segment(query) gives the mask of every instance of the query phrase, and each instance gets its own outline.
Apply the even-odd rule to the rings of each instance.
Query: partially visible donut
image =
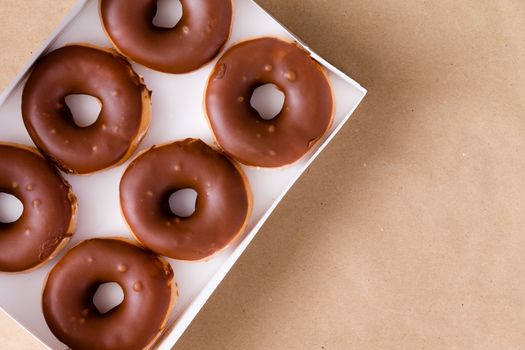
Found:
[[[124,58],[112,52],[81,45],[72,45],[55,50],[38,60],[24,88],[22,98],[22,111],[24,123],[33,141],[45,156],[66,172],[77,174],[89,174],[121,163],[130,156],[147,131],[151,116],[150,107],[150,93],[140,78]],[[101,111],[95,123],[87,127],[80,127],[75,124],[70,110],[65,102],[65,97],[73,94],[82,94],[94,96],[102,102]]]
[[[261,38],[240,43],[229,49],[218,61],[209,79],[205,95],[205,106],[208,119],[217,142],[227,154],[243,164],[260,167],[281,167],[295,162],[304,156],[328,130],[332,123],[334,108],[334,99],[329,81],[321,66],[311,58],[307,52],[296,44],[287,42],[274,38]],[[273,120],[264,120],[250,104],[251,97],[255,89],[266,84],[274,84],[286,95],[282,111]]]
[[[197,69],[210,61],[217,55],[228,39],[231,27],[233,12],[232,0],[181,0],[183,11],[182,17],[174,28],[160,28],[152,24],[157,11],[157,0],[136,0],[131,2],[127,0],[100,0],[100,15],[105,30],[109,38],[117,49],[128,58],[151,69],[167,73],[177,74],[186,73]]]
[[[164,328],[170,312],[177,299],[177,288],[171,266],[164,260],[144,249],[120,239],[91,239],[80,243],[73,248],[53,267],[46,280],[42,298],[43,313],[48,326],[57,338],[72,349],[79,350],[132,350],[149,349]],[[106,313],[101,314],[93,303],[94,295],[100,285],[109,282],[117,282],[124,292],[124,299],[122,303]]]
[[[35,269],[51,259],[67,244],[73,234],[76,222],[77,204],[76,198],[67,182],[63,179],[58,171],[49,164],[37,151],[24,146],[0,143],[0,192],[11,194],[21,201],[23,205],[23,212],[21,217],[13,223],[0,223],[0,271],[7,272],[19,272]]]
[[[122,212],[134,236],[145,246],[162,255],[179,260],[194,261],[206,259],[226,248],[244,231],[250,215],[252,203],[249,185],[241,169],[226,157],[200,140],[187,139],[151,149],[139,155],[130,165],[123,175],[120,185],[120,197]],[[187,218],[177,216],[170,211],[169,198],[172,193],[187,188],[195,190],[198,194],[195,213]]]

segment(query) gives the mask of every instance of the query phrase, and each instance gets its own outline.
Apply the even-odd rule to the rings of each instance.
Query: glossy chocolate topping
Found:
[[[49,273],[43,292],[42,303],[44,316],[48,325],[57,338],[74,350],[114,350],[127,350],[144,349],[156,338],[163,327],[174,300],[174,276],[170,265],[152,253],[122,240],[114,239],[91,239],[80,243],[68,252]],[[104,314],[100,313],[93,303],[94,295],[99,285],[110,282],[118,282],[124,293],[124,299],[122,303]]]
[[[149,123],[149,111],[148,93],[140,78],[125,59],[113,53],[85,46],[75,45],[61,48],[50,53],[37,61],[24,89],[22,99],[22,112],[25,125],[32,139],[40,150],[60,168],[69,173],[88,174],[115,165],[128,157],[139,141],[143,137]],[[95,123],[87,127],[80,127],[75,124],[70,110],[65,102],[65,98],[72,94],[83,94],[97,97],[102,103],[101,113]]]
[[[120,198],[123,214],[135,237],[148,248],[162,255],[176,259],[193,261],[205,259],[223,249],[243,231],[251,211],[251,193],[242,173],[227,157],[213,149],[200,140],[188,139],[167,145],[153,148],[137,157],[125,172],[120,185]],[[169,198],[172,193],[189,187],[198,193],[195,212],[188,218],[179,217],[172,213],[169,206]]]
[[[9,272],[18,272],[34,268],[51,258],[68,240],[73,234],[76,211],[76,200],[70,189],[69,185],[60,175],[57,170],[47,163],[43,157],[21,146],[0,144],[0,192],[11,194],[21,201],[24,207],[22,215],[18,220],[12,223],[0,223],[0,271]]]
[[[232,19],[232,0],[181,0],[183,14],[181,19],[174,28],[163,28],[157,27],[152,23],[157,11],[157,0],[100,0],[100,14],[106,32],[110,39],[120,52],[132,60],[155,70],[174,74],[186,73],[197,69],[214,58],[226,42],[229,36]]]
[[[308,53],[295,44],[272,38],[262,38],[241,43],[229,49],[218,61],[209,79],[205,98],[207,115],[217,141],[227,154],[244,164],[262,167],[279,167],[293,163],[303,157],[325,133],[331,125],[333,115],[334,103],[330,84],[320,65],[312,59]],[[276,85],[286,96],[282,111],[273,120],[263,120],[250,103],[254,90],[263,85],[272,83]]]

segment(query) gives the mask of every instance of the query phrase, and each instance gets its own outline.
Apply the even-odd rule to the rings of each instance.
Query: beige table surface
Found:
[[[174,349],[516,349],[525,349],[525,0],[258,0],[266,8],[314,48],[369,89],[369,96],[342,132],[300,180]],[[0,88],[5,87],[68,11],[75,0],[0,0]],[[41,349],[37,343],[4,315],[0,319],[0,348],[5,349]]]

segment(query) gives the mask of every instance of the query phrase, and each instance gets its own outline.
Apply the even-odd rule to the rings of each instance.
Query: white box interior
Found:
[[[336,102],[336,111],[333,125],[320,143],[303,159],[292,166],[283,169],[269,170],[243,167],[248,176],[254,195],[254,209],[247,231],[235,244],[208,262],[190,263],[171,261],[179,287],[180,298],[171,315],[166,331],[155,347],[161,349],[170,349],[253,238],[278,203],[294,183],[347,120],[366,94],[365,89],[312,52],[317,60],[325,66],[332,84]],[[214,142],[203,112],[203,97],[206,80],[216,60],[198,70],[187,75],[172,75],[155,72],[134,63],[135,70],[143,76],[148,87],[152,92],[153,116],[149,132],[139,147],[139,151],[157,144],[189,137],[200,138],[209,143]],[[68,248],[82,240],[94,237],[130,236],[120,212],[118,185],[121,176],[129,161],[122,166],[85,177],[65,176],[73,187],[79,202],[78,228]],[[53,261],[37,271],[26,274],[0,274],[0,307],[47,346],[53,349],[66,349],[65,345],[58,341],[46,326],[41,309],[41,293],[45,276],[66,249]],[[97,0],[81,0],[72,13],[57,30],[47,45],[41,49],[46,52],[70,43],[89,43],[104,47],[110,47],[99,20]],[[297,39],[251,0],[234,0],[235,10],[232,34],[226,47],[243,40],[260,36],[275,36],[290,40]],[[17,80],[0,97],[0,140],[34,146],[23,124],[20,107],[23,85],[29,65]]]

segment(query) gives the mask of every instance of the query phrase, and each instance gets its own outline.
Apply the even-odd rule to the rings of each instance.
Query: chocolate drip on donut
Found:
[[[72,45],[55,50],[38,60],[24,88],[22,98],[22,111],[24,123],[32,139],[44,155],[64,171],[79,174],[88,174],[116,165],[129,157],[144,135],[149,125],[150,115],[149,92],[140,78],[124,58],[114,53],[81,45]],[[65,102],[66,96],[74,94],[83,94],[96,97],[102,104],[100,113],[95,123],[87,127],[81,127],[75,124],[70,110]]]
[[[76,218],[76,199],[70,188],[69,184],[62,178],[58,171],[49,164],[35,151],[23,146],[0,144],[0,192],[11,194],[20,200],[24,207],[22,215],[18,220],[12,223],[0,223],[0,271],[9,272],[19,272],[35,268],[47,261],[62,248],[73,234]]]
[[[194,261],[208,258],[226,247],[243,232],[251,211],[251,194],[248,183],[240,169],[223,154],[213,149],[200,140],[189,139],[153,148],[139,155],[130,165],[124,174],[120,186],[120,199],[123,214],[134,236],[145,246],[162,255],[176,259]],[[168,202],[169,196],[176,191],[187,188],[194,189],[198,194],[195,213],[187,218],[178,216],[171,212]]]
[[[232,0],[180,0],[183,10],[183,16],[174,28],[161,28],[153,25],[153,20],[157,11],[157,0],[100,0],[100,12],[103,25],[108,36],[118,50],[124,55],[130,59],[145,66],[158,71],[177,74],[186,73],[197,69],[213,59],[219,52],[226,42],[230,34],[233,11]]]
[[[243,164],[261,167],[281,167],[295,162],[304,156],[328,130],[332,122],[334,106],[334,102],[330,84],[325,73],[319,64],[313,60],[307,52],[294,43],[290,43],[274,38],[262,38],[239,43],[232,47],[219,59],[210,76],[206,90],[205,97],[207,116],[216,140],[226,153]],[[255,89],[266,84],[274,84],[286,95],[282,111],[273,120],[264,120],[250,104],[251,97]]]
[[[169,313],[176,300],[177,293],[173,272],[169,264],[152,253],[135,245],[119,239],[91,239],[80,243],[69,251],[49,273],[44,289],[42,299],[43,312],[48,325],[56,337],[74,350],[137,350],[149,348],[164,327]],[[122,303],[104,314],[100,313],[93,302],[93,296],[100,285],[109,282],[117,282],[124,292],[124,299]]]

